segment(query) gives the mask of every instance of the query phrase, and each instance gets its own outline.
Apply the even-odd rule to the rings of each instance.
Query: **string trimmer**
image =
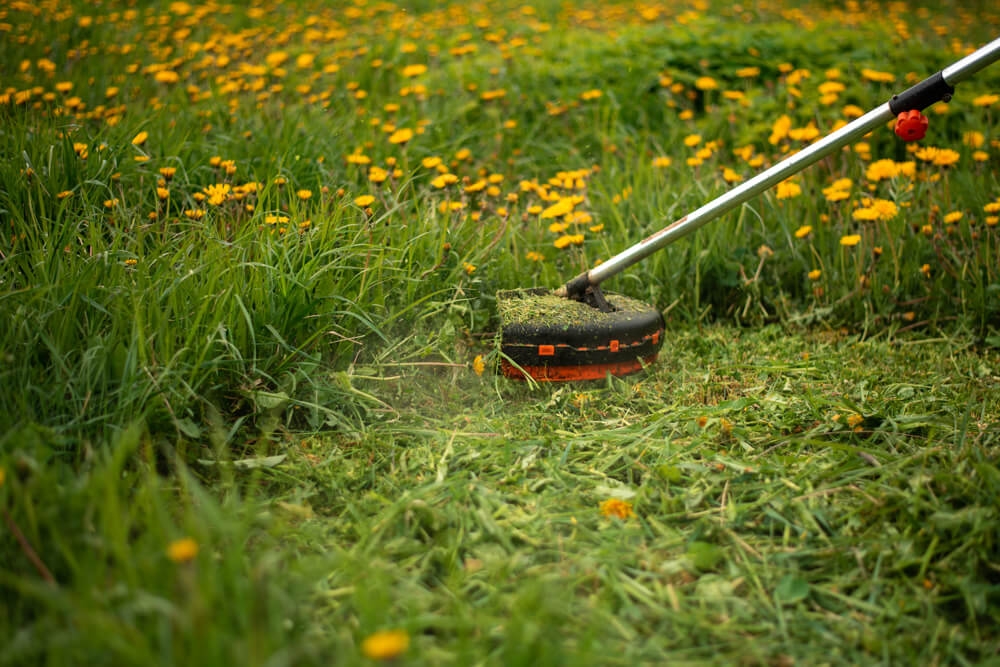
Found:
[[[507,377],[545,381],[587,380],[632,373],[655,361],[664,338],[664,319],[656,308],[617,294],[601,292],[601,283],[663,247],[688,234],[834,152],[896,118],[895,133],[906,142],[922,139],[927,129],[927,120],[920,112],[938,101],[950,101],[955,85],[1000,59],[1000,38],[983,47],[897,95],[886,102],[604,262],[575,277],[554,291],[543,288],[503,291],[497,294],[501,326],[501,366]]]

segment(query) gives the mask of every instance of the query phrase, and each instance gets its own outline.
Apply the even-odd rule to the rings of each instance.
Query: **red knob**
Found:
[[[898,115],[896,124],[894,130],[897,135],[905,141],[917,141],[923,139],[926,133],[929,123],[927,118],[918,110],[912,110],[903,112]]]

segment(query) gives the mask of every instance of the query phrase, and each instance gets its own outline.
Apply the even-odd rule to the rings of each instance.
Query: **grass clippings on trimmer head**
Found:
[[[498,292],[498,307],[501,323],[502,370],[506,376],[514,378],[530,377],[536,380],[578,380],[599,379],[608,374],[623,375],[637,371],[654,359],[662,342],[664,325],[662,315],[655,307],[622,295],[604,294],[612,310],[606,313],[590,304],[558,296],[543,287]]]

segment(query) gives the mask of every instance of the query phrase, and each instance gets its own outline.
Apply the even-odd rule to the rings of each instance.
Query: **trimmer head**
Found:
[[[590,304],[558,296],[547,288],[500,291],[497,295],[501,327],[502,372],[507,377],[517,379],[531,378],[537,381],[562,381],[603,379],[608,373],[618,376],[636,372],[655,360],[664,336],[664,319],[656,308],[625,296],[609,293],[603,294],[612,312],[604,312]]]

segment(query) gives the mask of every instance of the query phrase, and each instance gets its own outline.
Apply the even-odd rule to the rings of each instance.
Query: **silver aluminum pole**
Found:
[[[884,124],[904,111],[921,110],[938,101],[950,99],[954,84],[971,76],[1000,58],[1000,38],[988,44],[839,129],[775,165],[592,269],[577,276],[555,291],[557,295],[576,298],[582,295],[588,287],[599,285],[603,281],[727,212]]]

